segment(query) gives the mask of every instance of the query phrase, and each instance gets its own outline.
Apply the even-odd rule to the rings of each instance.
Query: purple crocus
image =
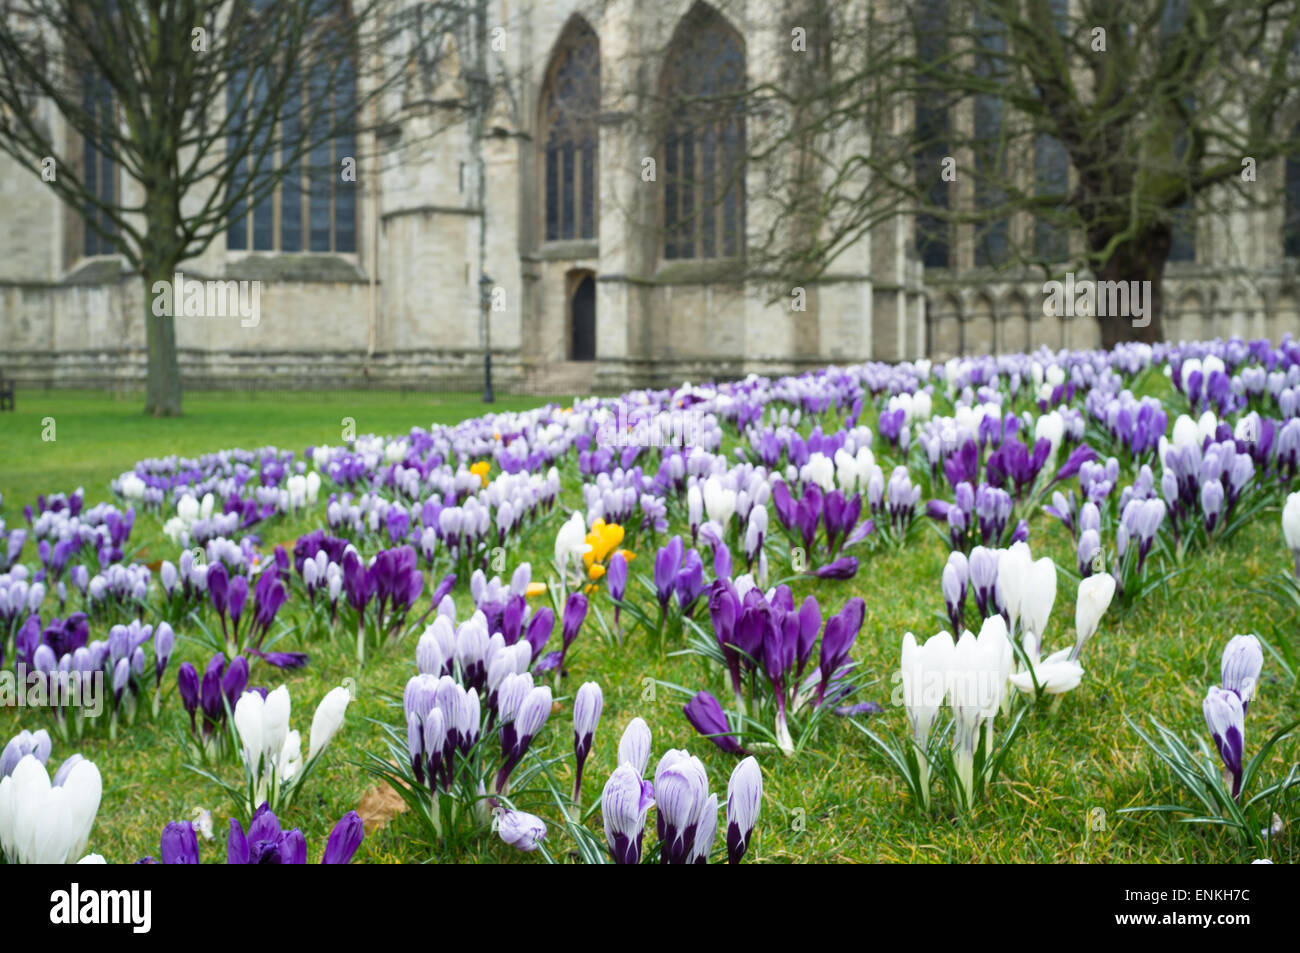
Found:
[[[1203,703],[1203,712],[1208,726],[1225,766],[1233,778],[1232,795],[1235,799],[1239,796],[1242,777],[1242,762],[1244,742],[1244,722],[1245,712],[1241,698],[1233,691],[1214,686],[1209,689]]]
[[[680,536],[674,535],[663,548],[662,546],[656,553],[654,576],[657,595],[662,614],[666,614],[668,604],[674,592],[677,576],[681,568],[684,552],[684,545]]]
[[[853,578],[857,572],[860,564],[856,557],[846,556],[841,557],[826,565],[813,570],[808,574],[819,578],[844,580]]]
[[[350,863],[364,837],[364,825],[357,811],[349,811],[336,824],[330,833],[321,863],[338,865]]]
[[[192,735],[196,732],[195,716],[199,703],[200,694],[198,673],[193,664],[187,661],[181,664],[178,670],[178,690],[183,704],[190,718]]]
[[[618,864],[636,864],[640,862],[646,817],[649,809],[654,803],[654,789],[650,783],[644,780],[631,764],[623,763],[612,773],[603,790],[601,800],[601,810],[607,842],[614,862]]]
[[[603,695],[597,682],[586,682],[579,689],[575,698],[573,709],[575,764],[574,803],[580,802],[582,772],[585,761],[592,748],[595,733],[603,708]]]
[[[191,822],[172,822],[166,825],[161,835],[160,854],[162,864],[199,864],[199,858],[197,837]]]
[[[683,711],[688,720],[698,733],[707,738],[724,751],[735,754],[745,754],[744,750],[736,740],[724,710],[717,698],[707,691],[701,690],[684,706]]]

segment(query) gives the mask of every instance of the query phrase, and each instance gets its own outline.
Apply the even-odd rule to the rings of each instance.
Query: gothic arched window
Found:
[[[539,137],[544,152],[543,185],[545,216],[545,241],[594,239],[598,231],[597,222],[598,116],[600,105],[600,55],[598,38],[590,26],[580,18],[574,17],[566,28],[554,54],[541,97]]]
[[[277,129],[263,123],[254,134],[243,131],[265,105],[269,72],[255,66],[250,70],[232,70],[227,87],[227,108],[230,116],[228,148],[247,151],[232,172],[230,190],[236,193],[248,187],[248,194],[232,208],[227,229],[228,250],[355,253],[357,246],[356,199],[356,144],[357,80],[350,21],[345,9],[329,0],[315,0],[324,29],[313,42],[312,59],[284,90]],[[255,9],[266,9],[269,0],[255,0]]]
[[[745,91],[745,52],[742,38],[716,11],[698,2],[677,27],[662,74],[661,89],[667,124],[663,145],[663,257],[669,259],[736,257],[743,251],[745,214],[744,163],[746,146],[743,95]]]

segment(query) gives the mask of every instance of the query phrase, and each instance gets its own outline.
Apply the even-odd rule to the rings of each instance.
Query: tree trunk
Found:
[[[155,417],[175,417],[181,415],[181,382],[175,340],[174,318],[171,314],[173,297],[171,287],[175,276],[172,270],[162,267],[153,267],[142,270],[144,286],[144,315],[147,345],[147,388],[145,412]],[[165,289],[155,294],[155,282],[165,282]],[[155,298],[165,297],[155,309]]]
[[[1172,236],[1168,226],[1158,226],[1136,240],[1125,242],[1116,248],[1098,274],[1100,282],[1149,282],[1149,295],[1144,295],[1146,313],[1140,320],[1146,324],[1139,327],[1136,318],[1110,315],[1098,316],[1101,332],[1101,346],[1107,350],[1127,340],[1153,343],[1164,340],[1163,321],[1163,272],[1170,249]],[[1107,246],[1110,236],[1094,237],[1092,244],[1093,250],[1097,251]]]

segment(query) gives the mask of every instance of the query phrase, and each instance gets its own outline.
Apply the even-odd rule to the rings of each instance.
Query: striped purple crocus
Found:
[[[1240,794],[1244,740],[1244,722],[1245,712],[1242,699],[1233,691],[1214,686],[1209,690],[1203,702],[1203,712],[1208,726],[1225,766],[1232,777],[1232,797],[1237,798]]]
[[[641,861],[642,843],[648,810],[655,803],[653,786],[642,779],[636,768],[628,763],[622,763],[609,777],[602,792],[601,810],[606,839],[614,862],[618,864],[636,864]]]
[[[603,695],[598,682],[586,682],[580,687],[574,700],[573,715],[575,759],[575,778],[573,799],[575,803],[580,803],[582,774],[584,763],[592,748],[595,733],[603,708]]]

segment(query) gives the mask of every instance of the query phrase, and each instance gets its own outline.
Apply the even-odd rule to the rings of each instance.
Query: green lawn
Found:
[[[1295,644],[1300,624],[1256,592],[1263,577],[1289,565],[1275,512],[1270,512],[1222,548],[1191,562],[1188,570],[1121,619],[1113,607],[1084,654],[1085,680],[1055,711],[1034,711],[993,793],[968,819],[952,814],[948,792],[936,785],[936,811],[920,816],[903,786],[861,734],[840,719],[829,719],[811,747],[794,760],[759,751],[766,794],[750,859],[755,861],[1080,862],[1238,862],[1252,860],[1226,832],[1150,816],[1121,815],[1122,807],[1184,800],[1123,718],[1155,716],[1190,740],[1206,733],[1200,705],[1207,686],[1217,683],[1219,655],[1229,636],[1243,631]],[[358,432],[397,432],[482,412],[473,396],[430,398],[377,393],[186,395],[186,418],[156,422],[139,414],[139,401],[66,393],[20,394],[20,413],[0,417],[0,478],[4,517],[13,525],[35,493],[86,486],[88,503],[108,498],[107,481],[141,457],[275,443],[300,453],[307,444],[340,441],[340,418],[354,416]],[[161,827],[201,806],[212,810],[219,838],[201,848],[207,860],[222,856],[231,805],[215,785],[186,770],[179,738],[184,715],[174,690],[175,667],[186,658],[201,666],[207,655],[185,630],[181,638],[158,725],[144,716],[113,743],[97,736],[72,745],[56,741],[52,765],[78,750],[100,767],[106,790],[89,848],[118,863],[157,853]],[[579,683],[594,679],[604,687],[605,711],[585,773],[584,804],[590,807],[613,766],[619,733],[634,716],[645,717],[655,737],[651,765],[670,747],[685,747],[703,758],[720,799],[735,760],[696,735],[681,714],[681,700],[664,682],[725,695],[725,684],[695,657],[664,654],[638,632],[620,649],[603,642],[590,618],[571,653],[559,711],[539,737],[542,751],[560,755],[572,742],[567,703]],[[358,765],[367,750],[379,750],[380,729],[366,718],[400,723],[392,701],[413,669],[413,639],[370,658],[359,673],[347,637],[299,645],[313,654],[310,667],[287,676],[294,702],[293,726],[306,733],[317,700],[348,675],[358,679],[359,694],[325,764],[284,820],[303,829],[315,860],[335,819],[358,804],[373,781]],[[947,547],[925,526],[908,549],[876,552],[852,581],[795,583],[796,600],[813,591],[829,611],[861,594],[868,612],[853,654],[877,680],[863,696],[887,707],[869,721],[873,730],[898,738],[905,732],[905,712],[889,706],[902,632],[926,636],[941,627],[939,578]],[[410,815],[403,815],[364,842],[358,862],[532,861],[486,834],[449,847],[429,841]],[[1270,658],[1247,726],[1247,756],[1274,728],[1300,715],[1296,687]],[[1050,555],[1063,567],[1075,563],[1069,536],[1041,513],[1030,520],[1034,556]],[[1052,650],[1073,640],[1074,586],[1063,573],[1045,645]],[[552,513],[510,561],[530,560],[543,577],[560,515]],[[132,540],[153,560],[170,552],[155,516],[139,519]],[[268,528],[264,543],[286,542],[324,522],[319,511]],[[0,739],[45,722],[20,709],[0,712]],[[520,805],[554,821],[557,811],[541,792],[515,792]],[[1297,755],[1293,739],[1272,754],[1263,776],[1280,776]],[[654,545],[636,539],[634,573],[651,571]],[[581,506],[575,465],[569,460],[562,502]],[[1296,837],[1289,826],[1275,846],[1274,860],[1294,860]],[[57,419],[57,442],[42,443],[39,424],[46,415]],[[252,681],[275,687],[280,673],[261,669]],[[1105,830],[1089,830],[1088,819],[1098,807],[1105,812]],[[786,574],[774,541],[769,551],[774,577]],[[549,846],[561,856],[568,846],[554,825]],[[471,604],[464,579],[455,592],[462,613]],[[236,780],[234,765],[224,765],[224,777]],[[496,407],[527,407],[523,399]]]
[[[478,395],[463,393],[397,393],[381,391],[323,392],[191,392],[184,395],[184,417],[160,420],[144,415],[142,394],[117,396],[94,391],[22,390],[17,395],[17,412],[0,414],[0,491],[7,501],[34,502],[37,494],[85,488],[90,502],[107,496],[109,481],[141,459],[174,454],[191,456],[234,447],[252,448],[269,444],[292,450],[300,457],[306,446],[342,443],[343,418],[353,418],[356,435],[405,433],[413,426],[453,423],[491,407],[502,410],[522,410],[548,402],[540,398],[501,396],[494,405],[484,405]],[[53,418],[55,440],[45,440],[47,418]]]

